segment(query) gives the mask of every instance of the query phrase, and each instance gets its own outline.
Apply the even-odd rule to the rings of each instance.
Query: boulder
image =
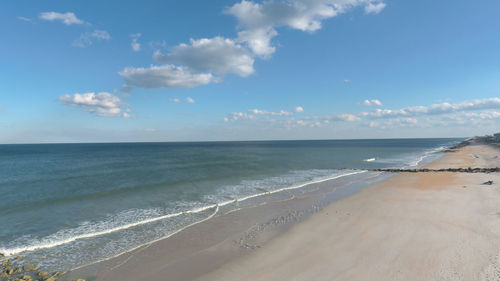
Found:
[[[7,275],[12,275],[14,273],[14,269],[10,268],[12,267],[7,267],[5,272],[6,272]]]
[[[39,277],[43,280],[47,280],[50,276],[48,272],[42,271],[41,270],[38,274],[38,278]]]
[[[41,266],[31,264],[28,264],[24,265],[24,271],[35,271],[39,269],[40,267]]]

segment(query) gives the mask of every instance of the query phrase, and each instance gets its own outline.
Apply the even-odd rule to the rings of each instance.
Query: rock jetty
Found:
[[[499,167],[491,168],[473,168],[469,167],[467,168],[454,168],[432,169],[425,168],[417,169],[366,169],[369,171],[381,172],[402,173],[415,173],[436,172],[442,172],[465,173],[491,173],[500,172],[500,168]]]

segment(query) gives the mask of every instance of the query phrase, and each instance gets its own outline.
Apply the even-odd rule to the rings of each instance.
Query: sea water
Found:
[[[164,238],[189,226],[243,206],[257,205],[266,200],[306,189],[314,183],[339,180],[349,176],[362,182],[365,169],[380,168],[407,168],[416,167],[437,157],[443,149],[459,142],[462,139],[387,139],[381,140],[264,141],[238,142],[135,143],[77,144],[42,144],[0,145],[0,253],[6,256],[23,255],[24,261],[42,265],[47,270],[67,270],[111,257],[152,241]]]

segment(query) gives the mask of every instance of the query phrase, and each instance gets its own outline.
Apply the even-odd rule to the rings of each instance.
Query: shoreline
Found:
[[[329,205],[323,210],[302,223],[296,225],[286,233],[269,242],[263,249],[234,261],[195,280],[373,280],[500,280],[500,197],[500,175],[496,173],[487,174],[442,172],[412,173],[400,174],[371,186],[356,194]],[[473,145],[460,148],[457,152],[447,153],[441,158],[425,166],[429,169],[480,167],[497,167],[500,150],[486,145]],[[493,185],[481,184],[493,180]]]
[[[283,241],[297,238],[295,232],[300,232],[300,236],[307,236],[311,233],[302,233],[307,224],[317,226],[324,223],[324,218],[318,219],[339,206],[362,197],[376,197],[376,190],[386,190],[397,191],[387,186],[397,182],[404,185],[411,185],[411,180],[423,177],[426,183],[414,190],[446,190],[455,185],[464,183],[468,185],[477,184],[479,188],[489,188],[498,192],[498,188],[486,187],[481,187],[479,182],[473,184],[470,177],[478,178],[495,177],[500,181],[497,174],[455,174],[447,172],[442,172],[438,175],[433,172],[414,174],[402,174],[396,175],[342,198],[334,203],[326,205],[324,209],[317,212],[311,212],[299,221],[295,218],[293,222],[276,227],[271,233],[253,233],[255,241],[262,242],[254,245],[243,244],[243,248],[237,243],[228,240],[249,231],[244,227],[236,230],[221,241],[217,240],[217,232],[210,238],[202,238],[200,234],[210,230],[209,223],[199,227],[199,225],[184,230],[184,232],[198,231],[198,235],[189,234],[178,238],[172,237],[155,242],[88,268],[86,272],[81,269],[70,272],[68,276],[83,277],[93,271],[98,273],[93,277],[88,278],[98,280],[137,280],[145,278],[151,280],[214,280],[290,280],[291,276],[285,279],[286,274],[277,276],[272,269],[265,275],[266,270],[260,269],[258,260],[267,255],[275,255],[277,260],[286,256],[286,252],[271,248],[278,247],[283,247],[291,243]],[[484,158],[468,157],[468,150],[479,147],[490,149],[494,148],[482,145],[462,148],[457,152],[449,152],[437,160],[426,165],[426,169],[461,168],[467,168],[479,161],[483,161],[483,167],[489,167]],[[251,214],[247,217],[238,217],[242,213],[237,211],[225,215],[232,216],[228,221],[220,217],[212,218],[210,224],[216,227],[231,221],[235,222],[252,216],[256,217],[265,213],[265,206],[260,206],[255,214]],[[255,268],[255,272],[261,272],[258,277],[249,274],[246,279],[242,276],[230,275],[239,271],[248,272],[250,268]],[[193,250],[183,258],[177,259],[169,255],[183,251],[182,244]],[[494,238],[496,248],[500,243],[500,231]],[[199,249],[200,244],[208,243],[213,245],[203,249]],[[280,265],[291,270],[297,267]],[[177,267],[177,274],[169,269]],[[285,202],[281,202],[281,207],[287,208]],[[355,278],[351,280],[370,280],[361,278]],[[296,280],[313,280],[305,278],[300,278]],[[177,241],[165,242],[169,239]],[[186,271],[192,273],[185,276]],[[295,272],[299,277],[301,272]],[[347,232],[343,234],[353,236]],[[494,151],[500,154],[500,150]],[[201,241],[205,239],[213,241]],[[285,221],[286,217],[280,218]],[[177,247],[173,245],[179,243]]]
[[[172,265],[190,258],[189,263],[197,264],[199,259],[205,258],[196,256],[197,252],[212,251],[217,252],[218,260],[223,260],[227,262],[233,259],[250,253],[286,231],[295,224],[301,222],[327,205],[333,202],[356,193],[372,183],[380,181],[392,175],[371,172],[363,170],[335,176],[331,178],[319,180],[257,195],[250,196],[244,200],[255,197],[268,196],[267,200],[256,205],[249,205],[221,214],[214,213],[209,217],[193,224],[182,228],[167,236],[140,246],[115,256],[86,265],[80,266],[70,271],[66,279],[86,278],[86,280],[107,280],[111,271],[114,275],[118,267],[131,268],[143,267],[148,269],[153,260],[166,258],[169,262],[164,266],[158,263],[158,268],[171,267],[171,271],[168,280],[189,280],[207,273],[223,264],[219,262],[214,263],[205,259],[202,263],[210,266],[196,269],[181,269]],[[129,274],[121,275],[116,280],[137,280]],[[152,248],[161,248],[162,251],[149,250]],[[204,233],[211,233],[208,238]],[[195,272],[191,278],[186,277]],[[283,192],[294,192],[287,195]],[[272,195],[280,195],[274,199]],[[355,177],[363,174],[362,178]],[[193,243],[199,244],[193,247]],[[112,276],[110,280],[115,280]]]

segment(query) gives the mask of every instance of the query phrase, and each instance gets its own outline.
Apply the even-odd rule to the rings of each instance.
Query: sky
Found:
[[[18,1],[4,1],[0,13],[0,143],[91,142],[188,141],[445,137],[465,137],[500,132],[500,2],[495,0],[463,1],[440,0],[403,1],[389,0],[258,0],[110,1],[79,0],[71,1]]]

